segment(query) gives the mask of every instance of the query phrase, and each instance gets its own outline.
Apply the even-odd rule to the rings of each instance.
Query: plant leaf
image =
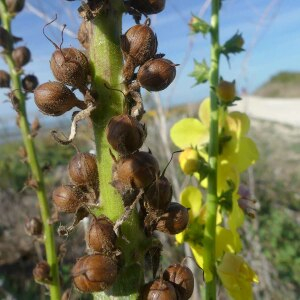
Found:
[[[188,75],[196,79],[196,83],[192,86],[195,86],[199,84],[204,83],[208,80],[209,76],[209,68],[204,58],[202,62],[203,63],[196,62],[198,61],[194,59],[194,71]]]

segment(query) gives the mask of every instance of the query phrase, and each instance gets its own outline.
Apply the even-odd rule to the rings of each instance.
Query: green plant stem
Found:
[[[121,197],[111,185],[112,179],[112,168],[114,161],[110,154],[110,146],[106,138],[105,129],[111,117],[123,113],[124,101],[124,97],[122,93],[111,89],[122,89],[122,69],[123,63],[120,42],[123,7],[123,1],[119,0],[115,0],[110,2],[111,7],[108,11],[102,12],[91,22],[89,29],[91,39],[90,44],[90,58],[93,78],[92,89],[96,94],[97,109],[92,116],[97,155],[97,159],[99,178],[100,196],[101,212],[111,219],[112,221],[116,221],[124,212],[124,207]],[[117,281],[113,286],[111,290],[106,293],[98,293],[94,295],[95,299],[113,299],[105,294],[109,294],[114,299],[137,299],[139,287],[143,282],[143,267],[144,253],[152,240],[146,238],[140,228],[136,212],[134,210],[131,217],[122,227],[121,233],[129,242],[124,241],[121,236],[118,240],[118,247],[122,252],[122,259],[124,263],[119,273]]]
[[[10,52],[5,52],[5,60],[9,67],[12,84],[12,90],[14,91],[14,95],[18,98],[19,108],[18,114],[19,120],[19,125],[23,141],[27,154],[28,162],[34,179],[36,180],[37,184],[36,192],[39,203],[40,211],[43,224],[44,234],[44,241],[46,253],[46,258],[51,270],[50,273],[51,279],[51,284],[49,284],[51,300],[59,300],[61,296],[60,293],[60,287],[58,265],[57,254],[56,254],[54,234],[53,225],[50,224],[50,211],[47,199],[44,183],[43,175],[39,164],[34,142],[33,138],[31,135],[29,124],[27,117],[25,100],[25,96],[21,89],[22,88],[21,84],[20,73],[15,69],[15,65]],[[6,4],[4,0],[0,0],[0,10],[2,25],[7,31],[11,32],[11,18],[6,8]]]
[[[218,202],[217,193],[217,171],[218,149],[218,100],[215,92],[218,83],[219,73],[219,59],[220,55],[219,48],[219,4],[220,0],[212,0],[211,21],[211,64],[209,77],[210,87],[211,110],[210,123],[209,163],[210,171],[208,178],[207,210],[206,215],[206,223],[204,236],[205,258],[206,268],[212,273],[212,280],[206,283],[206,300],[216,300],[216,271],[215,266],[216,260],[215,256],[216,230],[216,219]]]

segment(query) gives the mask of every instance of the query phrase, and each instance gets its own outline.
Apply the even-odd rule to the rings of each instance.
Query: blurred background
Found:
[[[251,135],[257,143],[260,153],[260,161],[243,176],[243,181],[250,189],[252,198],[257,200],[256,206],[257,212],[255,219],[248,219],[241,232],[244,244],[244,256],[260,276],[260,284],[255,287],[255,299],[300,299],[300,134],[300,58],[299,54],[300,40],[300,2],[289,0],[224,0],[221,12],[221,41],[224,42],[237,32],[243,33],[245,52],[231,57],[230,64],[222,57],[221,74],[224,79],[230,81],[235,78],[239,94],[243,99],[236,108],[248,112],[252,122]],[[0,299],[47,299],[44,288],[34,284],[31,274],[33,266],[42,256],[43,250],[40,243],[24,234],[24,221],[39,214],[34,192],[24,185],[30,172],[22,160],[22,144],[15,120],[16,115],[7,96],[9,90],[0,89]],[[200,102],[208,93],[208,84],[193,86],[196,80],[190,76],[194,67],[194,60],[200,62],[205,58],[209,63],[209,38],[190,34],[188,23],[193,14],[209,21],[210,0],[197,1],[193,0],[180,1],[167,0],[165,11],[150,18],[158,39],[158,52],[165,53],[167,58],[180,65],[177,70],[177,77],[170,87],[161,93],[143,93],[147,112],[145,119],[148,129],[146,144],[159,159],[160,163],[164,167],[175,147],[169,140],[169,129],[179,119],[188,116],[195,116]],[[64,46],[81,48],[76,35],[81,21],[77,12],[80,1],[69,2],[61,0],[44,1],[38,0],[26,0],[25,10],[13,20],[13,34],[24,39],[19,45],[26,45],[32,51],[32,62],[24,67],[26,74],[35,74],[41,83],[54,79],[49,67],[49,61],[54,48],[42,33],[42,27],[57,15],[57,21],[46,28],[47,35],[60,44],[62,24],[67,24],[64,34]],[[67,182],[66,164],[74,153],[74,148],[57,145],[50,136],[50,129],[69,131],[71,112],[59,117],[47,117],[38,112],[31,97],[27,102],[29,118],[31,122],[37,117],[42,126],[36,140],[40,160],[46,171],[46,183],[50,197],[53,187]],[[65,254],[62,266],[62,280],[66,288],[70,285],[69,271],[73,262],[84,250],[84,226],[66,240],[58,239],[60,253]],[[175,158],[167,174],[172,180],[176,198],[188,181],[179,170]],[[86,122],[80,128],[77,144],[81,151],[93,150],[94,144],[91,130]],[[174,248],[172,239],[166,239],[165,263],[174,262],[174,257],[183,257],[184,248]],[[124,15],[123,32],[134,24],[132,17]],[[7,70],[5,63],[0,59],[0,69]],[[226,299],[222,289],[219,293],[220,299]],[[64,223],[72,221],[65,216]],[[200,299],[198,294],[194,299]]]

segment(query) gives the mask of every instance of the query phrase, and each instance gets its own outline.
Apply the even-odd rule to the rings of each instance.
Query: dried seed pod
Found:
[[[62,295],[61,300],[69,300],[73,298],[71,298],[72,290],[69,288],[65,290]]]
[[[142,290],[142,300],[177,300],[176,292],[174,286],[170,283],[166,281],[161,279],[157,279],[145,285]]]
[[[36,217],[33,217],[33,218],[26,220],[25,225],[25,231],[28,235],[33,236],[38,236],[42,234],[43,230],[43,225],[40,219]]]
[[[162,58],[158,58],[156,59],[152,59],[148,61],[139,68],[137,75],[137,80],[141,87],[145,88],[149,91],[159,91],[163,90],[169,86],[175,78],[176,74],[176,64],[175,64],[169,60]]]
[[[118,270],[116,261],[110,257],[103,255],[99,254],[95,254],[82,257],[77,261],[72,270],[73,281],[77,289],[83,292],[94,292],[103,291],[109,288],[113,284],[116,279]]]
[[[5,72],[7,71],[1,70],[0,71],[0,88],[9,88],[10,86],[10,77],[9,73]]]
[[[33,276],[35,281],[38,282],[46,282],[50,280],[50,268],[49,264],[45,261],[41,261],[39,262],[38,262],[33,270]]]
[[[65,48],[61,49],[57,49],[52,55],[50,62],[50,67],[55,78],[59,81],[63,83],[80,89],[84,88],[88,81],[88,76],[90,72],[88,59],[82,52],[74,48]]]
[[[55,188],[52,194],[52,198],[58,211],[60,212],[71,213],[75,213],[78,207],[89,200],[87,198],[85,195],[78,187],[71,185],[62,185],[62,186]]]
[[[122,195],[127,190],[132,189],[136,189],[145,188],[153,182],[159,173],[159,166],[157,161],[153,155],[147,152],[139,151],[118,160],[113,167],[113,184]]]
[[[173,264],[175,265],[171,265],[164,271],[163,275],[163,279],[173,284],[176,289],[177,290],[181,300],[187,300],[192,296],[194,288],[194,277],[192,271],[186,266],[179,264]]]
[[[187,227],[189,219],[188,209],[180,204],[179,203],[171,202],[166,212],[159,219],[156,226],[156,230],[158,230],[165,233],[173,235],[177,234],[181,232]]]
[[[34,99],[36,104],[41,112],[47,115],[58,116],[63,114],[68,111],[74,107],[78,107],[82,109],[87,108],[83,101],[78,100],[73,92],[63,84],[59,82],[47,82],[38,86],[34,91]]]
[[[98,180],[98,172],[96,159],[95,155],[88,153],[78,153],[72,157],[69,163],[68,168],[69,176],[72,182],[77,185],[87,185],[94,186],[97,184]]]
[[[6,2],[7,8],[9,13],[14,14],[19,12],[23,10],[25,2],[25,0],[6,0]]]
[[[87,27],[87,22],[83,21],[80,26],[77,35],[77,37],[81,45],[86,49],[90,48],[89,47],[89,33]]]
[[[110,253],[115,247],[116,240],[117,238],[116,234],[114,230],[113,222],[109,220],[106,216],[102,215],[97,218],[94,218],[91,224],[87,233],[86,240],[89,247],[95,251],[103,253],[104,252]]]
[[[125,64],[123,68],[123,76],[125,81],[130,81],[134,74],[134,69],[138,66],[144,64],[148,60],[152,58],[156,54],[157,48],[157,40],[156,36],[150,27],[146,24],[142,25],[138,24],[130,28],[125,34],[121,36],[121,47],[125,60]]]
[[[147,15],[150,14],[156,14],[160,12],[164,9],[166,0],[131,0],[130,2],[130,6],[134,8],[139,11],[139,12]]]
[[[166,210],[169,205],[171,201],[172,195],[172,187],[168,179],[164,176],[160,176],[149,186],[145,192],[144,200],[144,204],[147,210],[147,211],[154,210]]]
[[[139,149],[142,145],[145,139],[146,135],[145,127],[141,124],[133,117],[124,114],[122,115],[115,116],[111,118],[107,126],[106,131],[107,140],[114,150],[123,155],[126,155],[135,151]]]
[[[35,75],[29,74],[30,75],[26,75],[22,80],[22,85],[23,89],[27,92],[33,92],[34,90],[38,85],[39,84],[38,79]]]
[[[13,41],[13,39],[11,35],[6,29],[1,26],[0,27],[0,46],[7,50],[11,50],[12,45]]]
[[[23,46],[15,48],[12,52],[12,57],[15,63],[15,67],[18,69],[25,65],[29,62],[31,58],[31,54],[30,50],[26,47],[24,46]]]

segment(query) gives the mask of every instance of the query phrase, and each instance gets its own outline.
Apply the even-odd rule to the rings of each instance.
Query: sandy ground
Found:
[[[243,101],[238,101],[236,106],[231,109],[235,110],[239,110],[247,113],[250,117],[272,121],[274,121],[289,125],[300,127],[300,98],[286,98],[282,99],[266,98],[259,97],[247,95],[242,97]]]

